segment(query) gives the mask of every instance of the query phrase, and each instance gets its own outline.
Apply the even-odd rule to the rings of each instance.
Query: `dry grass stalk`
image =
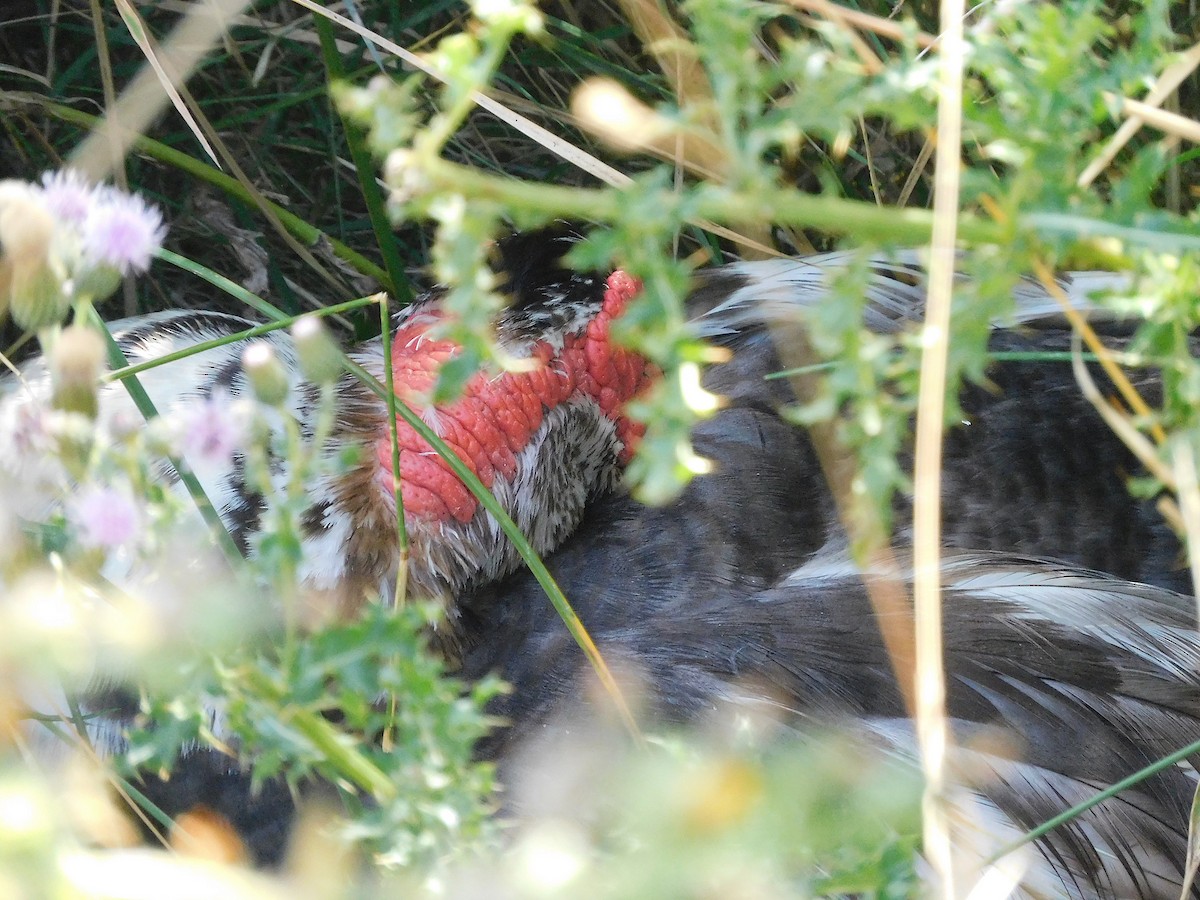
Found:
[[[1155,447],[1136,427],[1127,414],[1119,410],[1105,398],[1095,383],[1083,362],[1081,352],[1074,352],[1073,357],[1073,371],[1084,398],[1088,400],[1109,427],[1146,468],[1151,475],[1161,481],[1168,489],[1175,490],[1176,481],[1170,469],[1162,462]],[[1078,343],[1080,335],[1077,330],[1073,335],[1073,340]]]
[[[117,7],[128,28],[130,34],[158,79],[159,83],[177,112],[210,159],[220,169],[220,163],[216,154],[180,93],[176,85],[184,80],[174,74],[169,65],[160,60],[155,48],[149,39],[145,23],[129,0],[116,0]],[[99,23],[103,20],[98,9],[93,20]]]
[[[220,39],[228,21],[247,5],[247,0],[213,0],[193,8],[167,39],[158,55],[159,67],[146,66],[138,73],[107,114],[103,123],[84,140],[72,156],[69,165],[96,181],[101,181],[118,168],[137,136],[145,132],[167,103],[168,95],[160,78],[160,69],[171,73],[171,83],[177,88]]]
[[[1179,61],[1165,70],[1144,102],[1151,107],[1155,107],[1163,103],[1200,64],[1200,43],[1194,45],[1182,55]],[[1111,138],[1103,151],[1080,175],[1077,183],[1079,187],[1087,187],[1098,177],[1142,126],[1143,120],[1135,115],[1123,124]]]
[[[1175,435],[1170,445],[1176,494],[1186,535],[1186,552],[1192,576],[1193,593],[1197,604],[1197,621],[1200,622],[1200,482],[1198,478],[1194,448],[1185,435]]]
[[[655,0],[620,0],[620,5],[634,32],[645,47],[654,57],[670,84],[679,108],[702,113],[716,109],[712,88],[706,72],[699,61],[699,56],[688,35]],[[701,120],[713,130],[718,126],[715,117],[708,113]]]
[[[907,713],[915,717],[915,652],[913,610],[904,585],[903,570],[890,545],[868,547],[863,580]],[[837,437],[833,421],[809,424],[808,433],[841,521],[853,544],[871,539],[863,534],[852,513],[854,464]],[[801,323],[773,322],[771,326],[771,335],[796,397],[810,398],[818,395],[821,389],[819,378],[814,367],[817,357]]]
[[[654,58],[671,85],[679,109],[687,112],[696,122],[697,130],[669,132],[669,140],[648,139],[647,149],[704,178],[720,182],[730,170],[726,136],[719,135],[719,120],[714,114],[716,107],[712,86],[695,47],[685,30],[654,0],[620,0],[620,5],[634,32]],[[765,222],[760,225],[742,230],[747,240],[738,242],[751,252],[744,253],[748,258],[779,255],[772,250],[771,223]]]
[[[1112,355],[1079,310],[1075,308],[1047,265],[1039,259],[1034,259],[1033,273],[1047,293],[1059,303],[1072,329],[1080,335],[1090,351],[1096,355],[1103,369],[1136,416],[1151,419],[1151,409],[1117,364]],[[1151,428],[1151,434],[1160,445],[1165,442],[1166,436],[1161,426],[1154,424]]]
[[[1180,138],[1196,143],[1200,143],[1200,122],[1182,115],[1164,110],[1146,103],[1106,93],[1106,99],[1119,103],[1121,113],[1129,118],[1138,120],[1142,123],[1149,125],[1170,136]]]
[[[836,19],[847,24],[892,40],[903,40],[911,33],[918,45],[928,49],[937,43],[939,38],[921,31],[912,32],[891,20],[834,4],[826,0],[786,0],[790,5],[832,19]]]
[[[946,710],[940,575],[942,451],[949,344],[951,301],[955,277],[961,166],[963,71],[965,62],[963,34],[964,0],[941,0],[940,15],[941,29],[932,229],[927,301],[923,333],[915,435],[913,524],[914,608],[916,639],[916,726],[925,788],[922,805],[924,851],[938,879],[940,894],[948,899],[956,897],[947,758],[952,741]]]

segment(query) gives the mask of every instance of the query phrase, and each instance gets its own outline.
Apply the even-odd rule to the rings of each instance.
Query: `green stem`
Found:
[[[782,189],[761,197],[744,196],[719,187],[696,193],[691,204],[689,222],[715,221],[735,225],[758,225],[769,222],[820,229],[835,234],[852,233],[863,238],[901,245],[928,241],[934,218],[929,210],[880,207],[872,203]],[[592,189],[541,184],[492,175],[442,159],[423,160],[431,192],[448,191],[475,199],[492,201],[517,209],[532,209],[564,218],[592,221],[615,221],[629,204],[625,190],[609,188]],[[1012,229],[965,213],[960,218],[960,236],[965,240],[981,243],[1006,243],[1012,241]]]
[[[376,166],[358,128],[345,118],[335,102],[333,107],[340,119],[379,250],[383,258],[390,280],[392,296],[404,306],[412,301],[413,293],[396,246],[395,236],[386,209],[385,201],[375,174]],[[330,86],[343,77],[344,71],[341,58],[337,50],[332,25],[324,16],[314,16],[313,23],[318,35],[327,74],[327,80]]]
[[[1200,739],[1114,784],[1083,802],[1061,813],[1002,848],[987,859],[983,865],[990,865],[1023,846],[1044,836],[1051,831],[1079,816],[1101,803],[1157,773],[1187,759],[1200,751]]]
[[[347,744],[350,738],[317,713],[297,708],[288,704],[286,691],[279,687],[267,674],[252,667],[237,670],[236,679],[238,685],[248,687],[256,694],[277,706],[280,720],[293,727],[314,745],[336,770],[373,797],[383,802],[392,801],[398,794],[397,786],[388,776],[361,753]]]
[[[491,81],[505,54],[512,36],[512,31],[506,31],[498,37],[493,37],[493,32],[490,28],[484,36],[494,38],[485,44],[485,54],[473,63],[474,75],[469,86],[450,79],[445,80],[445,91],[457,95],[452,106],[436,115],[414,138],[413,150],[423,158],[437,159],[449,141],[459,130],[477,104],[473,96],[475,90],[484,90]]]
[[[155,838],[165,845],[169,844],[164,836],[171,834],[176,824],[173,818],[164,811],[139,790],[134,785],[130,780],[110,772],[108,775],[112,780],[117,791],[128,796],[142,811],[156,822],[165,830],[161,833],[155,830]]]
[[[269,303],[225,276],[195,261],[166,249],[160,249],[156,255],[160,259],[194,275],[205,281],[264,316],[275,321],[281,321],[286,315]]]
[[[389,434],[391,446],[391,464],[393,475],[393,497],[395,505],[398,549],[397,579],[394,589],[394,603],[397,607],[405,601],[407,594],[407,570],[409,558],[409,548],[400,477],[400,449],[398,439],[397,398],[394,387],[394,372],[392,364],[391,325],[386,301],[380,307],[382,354],[383,358],[385,401],[389,410]]]
[[[1039,363],[1071,363],[1075,359],[1070,351],[996,351],[987,353],[988,362]],[[764,380],[779,380],[829,370],[835,367],[835,362],[822,362],[773,372],[764,376]],[[1112,357],[1122,365],[1140,367],[1150,365],[1161,365],[1147,360],[1144,356],[1113,352]],[[1095,354],[1083,353],[1081,358],[1086,362],[1095,362],[1099,359]]]
[[[284,488],[286,520],[277,526],[276,536],[287,537],[286,546],[299,548],[301,540],[295,529],[297,518],[294,514],[294,502],[303,496],[305,475],[312,462],[302,439],[299,423],[281,407],[282,423],[286,436],[287,458],[299,462],[293,469],[291,478]],[[299,628],[299,608],[297,564],[291,553],[286,549],[275,557],[276,567],[273,573],[284,611],[285,638],[282,658],[285,671],[292,668],[298,648],[297,643]],[[263,488],[271,485],[270,476],[264,473]]]
[[[110,372],[105,376],[105,380],[111,382],[125,379],[173,362],[213,349],[256,337],[288,327],[304,315],[330,316],[362,307],[377,302],[373,296],[358,299],[298,316],[292,316],[248,329],[220,338],[195,344],[183,349],[140,363],[127,365]]]
[[[822,230],[831,234],[846,234],[891,245],[922,244],[930,239],[934,217],[930,210],[878,206],[873,203],[780,188],[760,195],[747,195],[712,185],[696,193],[690,203],[689,224],[716,222],[732,225],[758,225],[768,222]],[[534,210],[563,218],[590,221],[617,221],[628,204],[625,189],[562,187],[491,175],[445,160],[420,157],[430,192],[446,191],[480,200],[488,200],[519,210]],[[1111,236],[1130,242],[1179,251],[1200,251],[1200,238],[1195,233],[1132,228],[1083,217],[1031,211],[1011,227],[964,212],[958,218],[958,239],[971,243],[1010,244],[1020,230],[1078,239]]]
[[[392,357],[391,341],[392,335],[389,311],[386,300],[380,305],[382,355],[384,360],[385,388],[389,413],[389,436],[391,444],[391,464],[393,475],[393,498],[396,516],[398,558],[396,579],[393,595],[393,604],[397,608],[407,600],[407,581],[410,552],[403,504],[402,485],[400,478],[400,450],[398,438],[397,399],[394,388],[394,369],[391,363]],[[382,744],[386,752],[390,751],[393,745],[397,714],[398,699],[395,692],[389,692],[387,703],[387,723],[382,735]]]
[[[487,488],[431,428],[392,392],[358,364],[344,355],[347,368],[395,411],[391,419],[401,418],[437,451],[477,499],[495,518],[546,593],[550,601],[597,674],[631,734],[640,741],[640,730],[615,680],[583,624],[533,548]],[[264,315],[278,321],[289,321],[293,319],[258,298],[255,307]],[[183,259],[164,250],[164,260],[175,262]],[[385,344],[390,337],[390,322],[384,326]],[[390,370],[390,354],[385,359],[385,371]],[[398,464],[394,452],[394,464],[398,472]],[[215,280],[222,277],[210,272]],[[393,433],[393,448],[397,447]]]

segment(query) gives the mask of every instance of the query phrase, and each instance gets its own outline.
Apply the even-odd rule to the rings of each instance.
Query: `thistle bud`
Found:
[[[257,399],[268,406],[278,407],[284,403],[288,395],[289,387],[288,374],[269,343],[261,341],[250,344],[244,352],[242,358],[242,367]]]
[[[24,330],[36,332],[62,322],[70,308],[70,297],[62,273],[47,259],[37,260],[27,257],[11,266],[9,281],[9,305],[14,321]]]
[[[571,99],[571,111],[584,126],[620,151],[633,152],[644,150],[648,146],[658,146],[672,131],[669,121],[637,99],[616,81],[606,78],[592,78],[583,82],[576,90]]]
[[[122,279],[119,270],[108,266],[98,265],[91,267],[81,267],[73,280],[72,293],[78,297],[88,297],[94,302],[98,302],[108,298],[120,287]]]
[[[318,316],[307,315],[295,321],[291,330],[301,371],[307,380],[316,384],[328,384],[337,380],[344,370],[344,360],[340,349]]]
[[[105,345],[101,336],[93,329],[79,325],[70,325],[55,340],[49,356],[49,366],[53,388],[52,401],[55,408],[78,413],[94,418],[97,413],[97,397],[98,383],[105,364]]]
[[[65,273],[51,251],[54,238],[55,220],[40,202],[37,194],[28,186],[18,182],[0,182],[0,287],[5,295],[0,298],[0,307],[9,306],[18,325],[26,330],[38,330],[61,322],[69,309],[70,299],[64,285]]]

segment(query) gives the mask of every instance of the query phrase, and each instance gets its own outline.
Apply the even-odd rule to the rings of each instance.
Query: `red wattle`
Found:
[[[424,416],[462,461],[490,489],[497,475],[510,478],[516,470],[516,457],[541,426],[545,413],[578,393],[594,398],[606,417],[613,420],[622,443],[621,462],[628,462],[645,427],[623,416],[623,406],[659,374],[637,353],[613,345],[609,327],[640,289],[638,280],[619,270],[607,278],[601,309],[582,331],[567,335],[557,355],[546,341],[536,344],[530,358],[540,364],[531,372],[507,372],[496,378],[480,373],[470,379],[461,398]],[[406,515],[425,519],[470,521],[478,503],[442,458],[410,426],[398,422],[401,492]],[[426,401],[436,382],[438,366],[458,351],[453,341],[429,338],[428,331],[442,316],[431,312],[397,330],[393,344],[392,363],[397,395],[416,410],[427,410]],[[384,434],[375,442],[380,484],[389,495],[394,489],[390,435]]]

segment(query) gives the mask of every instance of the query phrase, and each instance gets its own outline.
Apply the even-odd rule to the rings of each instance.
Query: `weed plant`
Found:
[[[966,17],[958,133],[934,134],[947,82],[932,10],[864,8],[848,19],[819,4],[692,0],[669,12],[654,3],[528,5],[518,2],[364,4],[326,9],[308,2],[215,3],[225,17],[189,68],[172,34],[203,23],[200,5],[10,1],[0,28],[0,173],[13,180],[0,201],[5,358],[18,359],[39,342],[58,367],[58,419],[0,439],[0,448],[58,456],[63,494],[37,529],[14,520],[0,502],[0,717],[0,894],[74,896],[159,871],[146,856],[88,849],[123,836],[103,798],[120,792],[167,839],[174,825],[139,792],[139,772],[171,772],[182,748],[214,745],[263,779],[334,785],[340,814],[315,851],[302,841],[283,873],[336,896],[408,891],[520,896],[914,896],[918,781],[832,737],[799,745],[749,741],[753,722],[706,735],[654,736],[643,750],[602,729],[545,760],[543,787],[569,784],[581,764],[593,776],[567,801],[500,835],[493,771],[470,754],[491,724],[481,710],[499,684],[461,685],[424,643],[432,612],[420,604],[374,606],[352,623],[309,622],[297,604],[298,490],[321,465],[280,417],[268,359],[252,396],[190,420],[166,414],[105,444],[90,430],[95,381],[111,344],[97,343],[99,318],[179,307],[228,310],[287,326],[316,311],[350,342],[380,329],[372,302],[344,303],[383,289],[400,304],[431,280],[449,286],[450,333],[464,348],[438,387],[450,397],[478,366],[500,366],[486,323],[501,302],[484,273],[493,236],[565,218],[597,226],[572,261],[633,272],[646,288],[618,336],[663,368],[663,383],[633,411],[649,428],[627,479],[643,499],[662,502],[703,467],[689,447],[699,369],[711,354],[684,329],[680,301],[694,266],[731,256],[844,248],[861,262],[876,250],[929,243],[948,215],[933,212],[935,174],[949,178],[959,266],[974,277],[956,288],[938,428],[956,421],[959,383],[984,377],[988,323],[1003,314],[1017,279],[1080,267],[1128,272],[1128,291],[1098,301],[1139,321],[1132,351],[1163,369],[1164,404],[1121,419],[1154,479],[1141,485],[1189,535],[1194,495],[1200,372],[1188,349],[1200,294],[1195,135],[1195,20],[1182,4],[1065,2],[981,5]],[[912,489],[896,458],[910,443],[928,331],[882,336],[863,329],[862,266],[851,266],[807,324],[810,349],[792,360],[816,376],[816,389],[793,416],[855,461],[839,498],[862,554],[887,540],[894,491]],[[37,179],[70,168],[136,193],[170,225],[150,275],[133,279],[148,260],[114,261],[95,284],[57,246],[31,262],[35,288],[14,277],[31,219],[4,214],[45,203]],[[194,503],[161,487],[159,462],[200,439],[217,454],[248,446],[253,486],[267,497],[270,527],[250,561],[240,558],[219,526],[197,541]],[[118,759],[100,763],[70,693],[97,675],[138,686],[141,724]],[[27,715],[41,715],[83,763],[47,770],[24,740]],[[265,896],[286,890],[269,878],[206,870],[230,895]],[[275,484],[261,462],[268,444],[293,460],[294,484]],[[112,574],[150,559],[173,579],[115,584]],[[1171,115],[1129,105],[1170,80]],[[936,135],[956,162],[950,175],[930,163]],[[116,102],[141,77],[153,88],[132,106]],[[362,845],[368,865],[344,861],[343,843]],[[215,708],[237,746],[213,736]],[[89,358],[83,371],[53,360]]]

